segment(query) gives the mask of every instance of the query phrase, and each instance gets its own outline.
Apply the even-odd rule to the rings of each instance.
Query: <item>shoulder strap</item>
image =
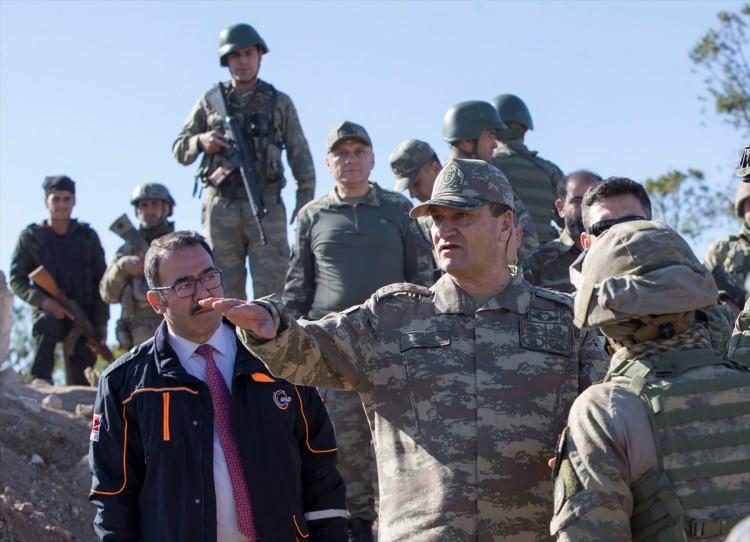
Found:
[[[375,295],[376,301],[381,301],[390,297],[401,295],[408,295],[414,297],[431,297],[432,293],[427,287],[409,283],[395,283],[383,287],[377,290],[374,295]]]

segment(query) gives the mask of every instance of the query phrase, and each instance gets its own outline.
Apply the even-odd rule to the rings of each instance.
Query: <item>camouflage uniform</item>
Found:
[[[566,230],[563,230],[558,239],[549,242],[536,248],[522,263],[521,270],[524,277],[531,284],[567,293],[575,292],[575,288],[570,281],[569,268],[582,252],[575,243]]]
[[[231,297],[244,299],[246,278],[245,257],[249,258],[254,294],[259,296],[282,291],[289,257],[286,210],[281,199],[281,190],[285,184],[281,154],[286,149],[287,159],[297,183],[297,209],[314,198],[315,176],[311,154],[291,99],[268,83],[259,80],[255,88],[248,91],[236,91],[229,82],[224,84],[231,114],[238,116],[246,131],[245,137],[253,140],[257,153],[253,164],[263,190],[263,197],[268,213],[262,221],[268,243],[262,246],[257,225],[253,217],[239,171],[235,171],[217,188],[211,185],[206,186],[202,209],[202,219],[204,230],[214,253],[214,260],[224,273],[224,292]],[[193,163],[202,151],[198,146],[198,135],[210,130],[224,130],[223,120],[203,96],[193,108],[173,145],[173,155],[184,166]],[[206,178],[213,169],[214,158],[205,155],[198,174]]]
[[[740,232],[725,239],[717,241],[710,245],[704,258],[704,262],[707,268],[712,271],[717,268],[722,269],[728,277],[731,285],[745,291],[747,278],[750,271],[750,228],[744,223]],[[732,300],[741,306],[744,300]],[[721,290],[725,289],[720,285]]]
[[[283,299],[294,317],[319,318],[330,312],[344,309],[367,297],[380,287],[390,283],[408,281],[431,285],[433,266],[420,267],[431,251],[423,247],[416,223],[407,216],[412,205],[400,194],[383,189],[372,182],[367,195],[353,204],[341,199],[336,189],[305,206],[299,213],[296,234]],[[338,468],[347,486],[347,506],[351,517],[372,521],[376,518],[375,505],[377,474],[371,447],[371,435],[359,397],[354,393],[337,390],[322,391],[335,431],[339,450]]]
[[[582,337],[573,329],[567,297],[532,287],[517,274],[510,285],[479,307],[445,274],[431,289],[401,283],[380,289],[364,304],[314,322],[294,320],[284,305],[275,300],[260,301],[279,312],[280,333],[274,340],[263,342],[240,330],[241,340],[262,358],[276,374],[295,382],[359,391],[372,429],[380,479],[380,540],[545,540],[552,489],[546,465],[570,404],[580,392],[603,375],[603,356],[599,345],[590,333]]]
[[[574,403],[558,448],[555,470],[555,502],[551,533],[563,541],[596,540],[620,541],[703,540],[719,542],[739,519],[750,513],[750,446],[750,416],[746,415],[746,399],[750,389],[750,372],[746,367],[730,362],[712,349],[708,330],[694,322],[693,309],[715,303],[717,292],[714,282],[679,235],[666,226],[644,220],[616,225],[596,240],[583,265],[584,282],[576,297],[576,325],[600,327],[615,350],[606,381],[587,390]]]
[[[522,139],[498,141],[498,146],[493,152],[492,164],[504,172],[516,192],[525,206],[534,222],[539,241],[543,244],[553,240],[558,236],[558,232],[550,223],[552,219],[558,224],[560,219],[555,210],[554,204],[557,197],[557,185],[562,182],[564,176],[561,170],[554,164],[537,156],[537,152],[528,150]]]
[[[126,350],[147,340],[153,336],[162,319],[151,307],[146,297],[148,286],[144,277],[133,277],[124,270],[120,263],[120,259],[125,256],[138,256],[142,258],[146,255],[140,253],[127,241],[118,250],[105,271],[99,286],[99,290],[102,300],[111,304],[121,304],[121,316],[116,325],[116,336],[121,347]],[[168,222],[153,228],[139,228],[139,232],[149,245],[156,238],[174,231],[174,223]]]

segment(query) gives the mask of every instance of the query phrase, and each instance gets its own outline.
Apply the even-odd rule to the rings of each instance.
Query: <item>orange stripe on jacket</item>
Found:
[[[170,441],[170,392],[162,392],[163,404],[163,441]]]
[[[312,448],[309,442],[309,425],[307,420],[305,414],[303,406],[302,399],[297,386],[294,386],[295,391],[298,398],[299,406],[302,417],[305,427],[305,439],[306,445],[309,451],[313,453],[331,453],[337,451],[337,448],[328,449],[324,450],[317,450]]]
[[[127,468],[126,461],[127,439],[128,422],[125,413],[126,406],[124,403],[123,405],[124,432],[123,445],[123,450],[122,454],[123,458],[122,462],[123,464],[123,482],[121,487],[115,491],[102,491],[91,489],[91,492],[95,494],[114,496],[120,494],[125,489],[127,482]]]

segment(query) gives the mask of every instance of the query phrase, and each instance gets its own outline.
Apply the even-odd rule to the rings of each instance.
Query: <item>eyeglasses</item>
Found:
[[[222,283],[222,272],[219,268],[205,273],[196,279],[187,279],[177,282],[171,286],[150,288],[153,291],[173,290],[177,297],[182,298],[192,297],[195,293],[199,281],[208,291],[219,287]]]
[[[645,217],[636,215],[630,215],[623,217],[614,219],[604,220],[598,222],[590,225],[587,232],[590,235],[597,237],[601,235],[613,226],[620,223],[641,220],[647,220]]]

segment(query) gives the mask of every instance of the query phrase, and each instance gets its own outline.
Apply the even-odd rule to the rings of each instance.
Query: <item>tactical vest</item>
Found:
[[[663,542],[693,540],[722,540],[734,525],[750,513],[750,372],[748,368],[727,359],[711,349],[663,352],[651,358],[625,360],[610,371],[607,380],[625,385],[645,403],[656,442],[658,468],[650,470],[631,486],[635,506],[630,520],[633,542]],[[710,376],[699,369],[712,368]]]
[[[90,255],[89,251],[91,246],[90,237],[93,233],[88,224],[80,222],[73,222],[70,229],[65,235],[59,236],[46,227],[38,225],[34,225],[33,234],[36,243],[39,248],[39,261],[52,276],[55,280],[58,286],[68,298],[77,301],[87,315],[91,314],[99,295],[93,276],[93,270],[87,265]]]
[[[746,288],[745,284],[747,277],[750,272],[750,242],[742,235],[734,235],[729,237],[727,254],[723,264],[725,270],[733,280],[736,285],[743,288]]]
[[[251,157],[258,180],[262,187],[279,182],[279,192],[283,186],[283,166],[281,157],[284,146],[283,141],[282,119],[276,114],[278,93],[273,85],[260,81],[252,92],[236,92],[231,86],[224,85],[230,114],[238,119],[246,141],[252,140],[255,157]],[[243,199],[247,198],[239,171],[234,171],[218,188],[219,194],[225,197]],[[204,155],[199,174],[205,181],[215,169],[221,165],[222,157],[221,152],[213,155]],[[224,121],[219,114],[211,109],[207,118],[209,129],[225,131]]]

